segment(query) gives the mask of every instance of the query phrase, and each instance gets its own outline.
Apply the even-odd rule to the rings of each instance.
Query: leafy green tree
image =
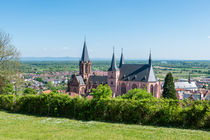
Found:
[[[36,90],[32,88],[26,88],[23,92],[24,95],[31,94],[37,94]]]
[[[0,82],[0,94],[3,93],[3,88],[8,85],[11,81],[12,79],[14,82],[14,79],[17,87],[18,83],[18,82],[20,78],[18,77],[19,65],[19,58],[20,54],[17,50],[11,43],[11,39],[8,33],[0,32]]]
[[[53,91],[56,91],[57,90],[55,86],[54,86],[52,82],[48,81],[46,85],[46,87],[49,87],[47,88]]]
[[[35,78],[33,79],[36,80],[36,81],[44,83],[43,79],[40,77]]]
[[[176,94],[175,85],[174,84],[173,77],[171,72],[170,72],[166,75],[163,88],[163,92],[162,96],[165,98],[177,99]]]
[[[137,88],[134,89],[130,90],[129,89],[128,93],[127,93],[123,95],[118,97],[118,98],[127,99],[139,100],[142,99],[154,99],[154,97],[150,94],[152,93],[149,93],[145,90]]]
[[[4,92],[4,88],[8,83],[8,82],[5,78],[4,76],[0,75],[0,94],[3,94]]]
[[[89,94],[93,96],[93,99],[98,100],[103,99],[101,98],[105,99],[104,98],[108,99],[106,98],[111,98],[112,96],[112,92],[111,88],[107,85],[99,85],[96,89],[92,89],[92,92]]]

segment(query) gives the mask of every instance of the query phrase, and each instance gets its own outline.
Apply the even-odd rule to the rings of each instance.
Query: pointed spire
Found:
[[[150,48],[149,60],[149,65],[152,65],[152,61],[151,54],[151,50]]]
[[[123,47],[121,51],[121,55],[119,67],[120,69],[124,63],[123,51]]]
[[[87,48],[86,43],[86,37],[85,37],[83,49],[81,60],[81,61],[86,62],[90,61]]]
[[[116,63],[114,50],[114,46],[113,48],[113,54],[112,59],[111,66],[108,71],[117,71],[118,69]]]
[[[188,83],[191,83],[191,77],[189,72]]]
[[[150,82],[156,82],[157,80],[157,78],[152,66],[152,61],[151,54],[151,50],[150,48],[149,61],[149,73],[147,81]]]

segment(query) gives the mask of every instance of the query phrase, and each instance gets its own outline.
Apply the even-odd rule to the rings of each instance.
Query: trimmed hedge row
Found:
[[[191,128],[203,128],[210,129],[210,101],[197,101],[186,103],[176,100],[167,100],[159,99],[151,100],[147,99],[138,101],[136,100],[114,99],[91,100],[82,98],[72,98],[68,95],[50,94],[44,94],[42,95],[34,95],[18,96],[18,97],[11,95],[0,95],[0,109],[8,110],[15,112],[27,113],[39,115],[50,116],[65,117],[83,120],[95,120],[104,121],[119,122],[128,123],[147,124],[152,125],[171,126]]]

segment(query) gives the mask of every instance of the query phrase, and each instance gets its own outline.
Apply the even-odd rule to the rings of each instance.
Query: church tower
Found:
[[[85,82],[87,82],[89,77],[90,77],[91,73],[91,62],[89,58],[88,52],[86,44],[86,40],[85,39],[82,53],[82,55],[81,59],[79,63],[80,74],[83,78]]]
[[[108,84],[110,87],[113,93],[113,97],[114,96],[116,95],[118,91],[117,92],[118,84],[118,80],[120,73],[119,69],[117,67],[115,58],[115,54],[113,51],[113,54],[110,68],[108,70],[108,78],[107,80]]]

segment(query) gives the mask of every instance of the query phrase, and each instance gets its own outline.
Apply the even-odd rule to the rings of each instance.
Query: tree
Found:
[[[106,98],[111,98],[112,96],[112,92],[111,88],[107,85],[99,85],[96,89],[92,89],[92,92],[89,94],[93,96],[93,99],[98,100],[102,99],[103,98],[108,99]]]
[[[11,80],[17,79],[15,80],[18,81],[18,76],[19,58],[20,54],[17,50],[11,43],[11,39],[8,33],[0,32],[0,80],[2,80],[0,86],[0,93],[4,92],[3,91],[3,88],[11,82]]]
[[[37,77],[33,79],[39,82],[44,83],[44,81],[41,77]]]
[[[31,94],[36,94],[37,93],[35,89],[31,88],[26,88],[23,92],[24,95]]]
[[[149,93],[145,90],[137,88],[131,90],[129,90],[128,93],[124,94],[123,95],[118,97],[118,98],[127,99],[132,99],[136,100],[145,99],[154,99],[154,97],[150,94],[152,93]]]
[[[171,72],[170,72],[166,75],[163,88],[163,92],[162,96],[165,98],[177,99],[176,94],[175,85],[174,84],[173,77]]]
[[[13,84],[8,84],[2,88],[2,93],[5,94],[13,94],[14,92],[14,88]]]
[[[53,91],[56,91],[57,89],[56,88],[51,81],[48,81],[46,85],[46,87],[49,87],[47,88]]]

